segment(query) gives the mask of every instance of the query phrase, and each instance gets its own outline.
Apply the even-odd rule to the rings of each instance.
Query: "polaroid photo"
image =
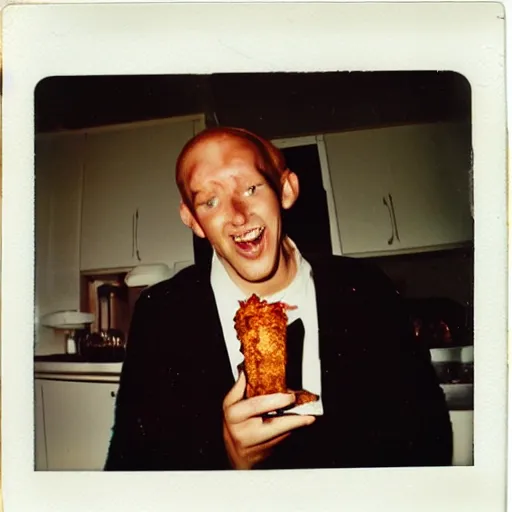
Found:
[[[396,510],[504,510],[506,505],[507,421],[507,118],[505,100],[505,13],[499,3],[191,3],[10,5],[3,12],[2,131],[2,490],[5,510],[166,510],[177,506],[200,510],[319,509]],[[300,301],[300,315],[288,310],[288,328],[299,315],[305,326],[300,347],[280,355],[273,328],[267,329],[271,358],[286,374],[282,390],[306,390],[307,403],[290,410],[296,415],[263,414],[262,425],[316,414],[314,436],[292,432],[297,444],[281,452],[283,464],[254,466],[255,471],[225,471],[235,464],[222,450],[222,397],[234,387],[242,355],[232,321],[239,291],[223,292],[240,278],[236,261],[256,261],[271,245],[274,222],[257,208],[258,188],[273,195],[270,178],[252,185],[226,207],[220,198],[228,189],[205,196],[206,164],[190,150],[181,161],[190,183],[176,187],[175,168],[184,146],[205,129],[240,128],[271,142],[277,153],[267,152],[265,143],[246,138],[236,151],[250,151],[262,177],[274,155],[283,155],[290,196],[281,191],[279,211],[302,282],[285,295],[268,291],[273,302]],[[408,353],[422,353],[445,401],[451,433],[451,461],[437,464],[433,453],[444,450],[442,433],[429,453],[401,457],[401,451],[439,421],[425,412],[431,403]],[[395,298],[377,299],[376,285],[375,271],[398,296],[413,346],[400,353],[387,335]],[[214,209],[220,204],[231,226],[217,236]],[[334,288],[338,273],[319,262],[343,259],[343,285]],[[191,191],[203,201],[191,204],[188,218],[180,202]],[[258,368],[245,364],[249,388],[236,391],[245,398]],[[413,425],[409,410],[424,411],[425,426]],[[115,429],[130,413],[137,431]],[[227,151],[215,137],[207,151]],[[165,436],[185,417],[171,444]],[[222,238],[227,232],[235,250],[233,258]],[[233,173],[246,173],[238,155]],[[423,406],[408,403],[408,397],[423,397]]]

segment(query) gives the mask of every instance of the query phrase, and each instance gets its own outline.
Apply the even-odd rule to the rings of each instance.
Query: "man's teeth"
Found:
[[[233,238],[235,242],[249,242],[253,241],[259,237],[263,231],[263,227],[258,227],[260,228],[255,228],[243,234],[238,236],[234,236]]]

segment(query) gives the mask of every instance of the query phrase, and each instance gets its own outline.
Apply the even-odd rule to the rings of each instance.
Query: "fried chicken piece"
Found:
[[[244,369],[247,378],[246,397],[277,393],[285,393],[289,391],[286,384],[286,367],[287,357],[286,348],[287,310],[291,307],[281,302],[269,303],[253,294],[247,301],[240,301],[240,306],[234,318],[237,336],[241,343],[241,350],[244,356]],[[318,396],[306,391],[295,391],[297,405],[317,400]]]
[[[286,332],[287,322],[286,305],[281,302],[270,304],[266,301],[262,301],[254,294],[246,301],[240,301],[240,307],[235,316],[235,327],[238,338],[241,342],[241,350],[244,356],[244,368],[247,379],[246,397],[275,393],[283,393],[287,392],[286,381]]]
[[[296,397],[295,404],[296,406],[304,404],[309,402],[316,401],[318,400],[319,396],[308,391],[304,390],[299,390],[301,391],[294,391],[294,393]]]

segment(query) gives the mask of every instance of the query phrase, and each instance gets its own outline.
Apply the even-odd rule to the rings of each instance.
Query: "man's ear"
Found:
[[[201,238],[205,238],[205,234],[197,221],[187,205],[182,201],[180,203],[180,216],[183,223],[191,229],[197,236]]]
[[[298,176],[294,173],[287,169],[284,172],[281,181],[281,204],[283,209],[287,209],[291,208],[298,198],[300,189],[299,184]]]

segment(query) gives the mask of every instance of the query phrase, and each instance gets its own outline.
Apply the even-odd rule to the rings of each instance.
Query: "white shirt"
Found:
[[[321,396],[321,370],[319,352],[318,323],[315,288],[311,266],[302,256],[292,241],[293,252],[297,262],[297,273],[294,279],[284,290],[267,297],[260,297],[270,302],[276,302],[281,301],[298,308],[287,312],[289,324],[301,317],[305,330],[303,350],[302,377],[303,389]],[[211,270],[211,281],[233,375],[236,381],[238,377],[238,366],[243,360],[243,356],[240,350],[241,344],[237,337],[234,322],[235,314],[240,306],[239,301],[247,299],[250,295],[245,294],[231,279],[214,251]],[[319,415],[323,413],[321,398],[316,402],[312,402],[293,408],[290,412]]]

